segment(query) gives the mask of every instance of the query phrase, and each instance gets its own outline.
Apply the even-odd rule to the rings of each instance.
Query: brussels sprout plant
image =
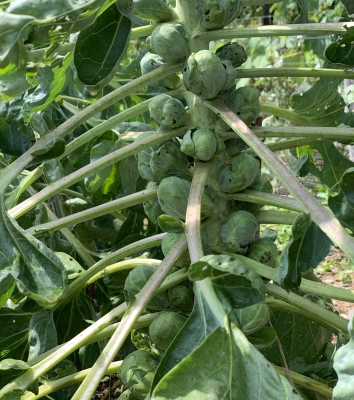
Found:
[[[194,399],[345,400],[354,399],[353,324],[336,311],[332,299],[354,303],[354,292],[321,282],[312,272],[336,245],[354,264],[354,165],[343,146],[354,144],[354,113],[346,108],[353,102],[351,92],[342,81],[354,78],[352,3],[348,1],[196,0],[133,0],[29,1],[0,1],[0,399],[33,400],[42,398],[92,400],[104,375],[116,374],[124,390],[118,399]],[[264,4],[270,4],[276,26],[243,26],[244,16],[259,15]],[[308,173],[317,177],[329,195],[320,203],[302,183]],[[304,90],[289,96],[289,107],[277,107],[279,99],[267,95],[271,87],[279,94],[288,82]],[[262,224],[291,225],[291,237],[286,241],[274,231],[264,232]],[[279,158],[277,150],[290,150],[297,163],[292,172]],[[288,191],[287,197],[273,193],[273,184],[263,167]],[[293,56],[304,68],[289,68]],[[321,154],[323,166],[319,167],[314,154]],[[320,34],[321,45],[312,41]]]

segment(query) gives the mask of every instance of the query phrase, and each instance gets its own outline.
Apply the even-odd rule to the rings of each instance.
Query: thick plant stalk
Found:
[[[110,363],[111,363],[133,327],[135,323],[146,307],[148,303],[155,293],[167,275],[170,270],[186,247],[187,243],[185,237],[181,236],[174,245],[144,287],[129,306],[117,329],[104,349],[89,373],[81,385],[72,398],[72,400],[90,400]]]
[[[242,69],[238,70],[237,75],[237,79],[246,78],[275,77],[312,77],[353,79],[354,77],[354,72],[346,70],[339,70],[315,68],[254,68],[252,69]]]
[[[316,200],[270,150],[264,144],[241,119],[236,116],[225,104],[218,100],[203,102],[210,108],[232,128],[254,151],[270,169],[273,173],[282,183],[302,207],[306,208],[310,214],[312,219],[333,242],[337,244],[346,255],[354,262],[354,240],[341,225],[331,212],[321,205]]]

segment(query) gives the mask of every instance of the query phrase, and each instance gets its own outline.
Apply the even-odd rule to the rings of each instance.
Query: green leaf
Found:
[[[333,367],[337,373],[338,377],[338,382],[334,389],[333,394],[333,400],[349,400],[353,399],[354,395],[354,316],[349,323],[348,328],[350,336],[350,340],[348,344],[339,348],[335,354],[334,359]]]
[[[159,382],[152,395],[151,400],[179,400],[196,399],[201,400],[238,399],[265,399],[274,400],[303,399],[286,379],[278,374],[270,363],[252,346],[237,327],[231,326],[230,330],[219,327],[210,334],[203,343],[184,359]]]
[[[137,182],[139,178],[138,163],[136,157],[133,155],[122,160],[119,165],[121,181],[122,187],[125,195],[129,195],[136,192]]]
[[[57,159],[53,159],[51,160],[45,161],[43,165],[43,174],[46,181],[49,184],[53,183],[64,177],[64,173],[61,162]]]
[[[308,15],[308,4],[307,0],[297,0],[297,6],[299,14],[294,20],[293,23],[298,24],[302,24],[307,23],[309,22]]]
[[[33,92],[26,99],[23,105],[23,116],[25,120],[29,120],[30,114],[41,111],[48,107],[52,101],[56,99],[59,94],[65,89],[68,79],[68,73],[70,70],[70,66],[72,59],[72,52],[63,57],[59,57],[50,65],[39,69],[38,73],[36,77],[40,83]]]
[[[125,55],[129,40],[132,24],[130,20],[119,12],[116,5],[114,4],[98,17],[93,25],[80,32],[79,36],[77,40],[74,55],[74,62],[77,78],[86,85],[94,87],[94,90],[98,90],[105,86],[113,77],[119,68],[121,58]]]
[[[325,351],[328,343],[331,343],[332,334],[324,328],[310,320],[297,315],[284,312],[280,312],[273,310],[272,317],[272,325],[276,332],[280,341],[287,363],[298,357],[302,357],[307,364],[312,364],[318,361]],[[267,351],[264,354],[267,359],[272,362],[279,365],[283,364],[278,344],[274,342],[274,345]]]
[[[0,335],[0,360],[7,358],[12,358],[22,360],[26,359],[28,354],[28,339],[29,325],[32,315],[31,313],[21,312],[5,308],[0,310],[0,322],[1,326]]]
[[[345,26],[346,32],[335,42],[330,44],[325,51],[325,57],[330,63],[348,68],[354,67],[354,48],[353,44],[354,38],[354,27],[349,27]]]
[[[202,257],[199,261],[192,264],[188,271],[189,279],[193,281],[210,278],[217,294],[224,307],[228,306],[232,308],[240,308],[253,305],[265,299],[265,288],[262,278],[252,269],[233,257],[225,255],[210,255]]]
[[[352,233],[354,233],[354,195],[353,191],[354,173],[354,167],[347,169],[344,173],[337,185],[333,187],[329,193],[328,200],[328,205],[336,217],[341,223],[345,227],[351,230]]]
[[[3,153],[14,156],[19,156],[26,152],[32,145],[30,138],[33,134],[33,133],[29,126],[26,126],[22,123],[17,121],[7,122],[1,119],[0,120],[0,149]]]
[[[158,216],[158,223],[162,231],[170,233],[180,234],[184,234],[185,232],[185,225],[182,221],[177,218],[165,214]]]
[[[0,387],[3,387],[12,380],[16,377],[20,375],[24,372],[30,368],[30,366],[25,362],[20,360],[12,359],[6,359],[1,361],[0,362]],[[17,397],[7,397],[10,399],[14,399]]]
[[[293,168],[293,172],[295,176],[297,176],[304,177],[308,175],[310,171],[310,162],[308,154],[302,154],[298,160]]]
[[[263,327],[257,331],[249,335],[247,335],[247,338],[253,346],[262,352],[269,349],[275,342],[276,338],[276,331],[272,328],[268,326]]]
[[[67,254],[62,252],[55,252],[56,256],[60,259],[67,273],[68,277],[68,279],[74,279],[81,275],[84,271],[84,269],[74,258]]]
[[[280,285],[286,289],[298,289],[300,285],[302,273],[311,268],[315,268],[328,254],[333,246],[331,240],[322,231],[318,226],[311,221],[309,214],[299,214],[294,221],[292,228],[293,237],[282,252],[279,265],[276,271],[277,280]]]
[[[29,164],[29,166],[35,165],[51,159],[56,158],[60,156],[64,153],[66,144],[64,139],[60,137],[56,137],[51,139],[41,148],[37,150],[33,151],[31,155],[35,157]]]
[[[10,297],[15,287],[16,283],[16,282],[12,275],[11,275],[10,271],[5,271],[1,273],[0,274],[0,308],[4,307],[3,306],[7,301]]]
[[[31,319],[29,327],[29,352],[28,361],[29,361],[38,356],[55,347],[58,343],[56,329],[53,319],[53,315],[51,310],[43,309],[34,313]]]
[[[353,4],[352,0],[341,0],[341,1],[344,5],[346,8],[349,15],[354,14],[354,2]]]

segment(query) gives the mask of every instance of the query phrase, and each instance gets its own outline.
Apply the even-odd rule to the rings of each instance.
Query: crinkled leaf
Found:
[[[74,62],[76,69],[77,78],[86,85],[93,86],[95,90],[102,88],[113,78],[119,67],[121,59],[125,54],[129,40],[132,24],[130,20],[119,12],[115,3],[98,17],[93,25],[80,32],[79,36],[77,40],[74,55]]]
[[[354,44],[353,46],[354,38],[354,27],[349,27],[345,26],[346,32],[337,40],[329,45],[325,51],[325,57],[330,63],[342,66],[348,68],[354,67]]]
[[[333,394],[333,400],[352,400],[354,396],[354,317],[352,317],[348,327],[349,332],[350,336],[350,340],[348,344],[339,348],[335,354],[334,358],[334,362],[333,366],[338,376],[338,380],[337,384],[334,389]]]
[[[181,234],[185,233],[185,225],[182,221],[177,218],[165,214],[158,216],[158,223],[162,231],[172,233]]]
[[[315,268],[328,254],[333,246],[331,241],[316,224],[311,221],[309,214],[299,214],[294,221],[292,228],[293,237],[282,252],[279,265],[276,271],[277,279],[278,283],[287,290],[292,289],[296,289],[300,286],[302,273],[311,268]]]
[[[341,179],[337,185],[333,187],[329,194],[328,199],[328,205],[336,217],[341,223],[345,227],[349,229],[354,233],[354,194],[353,190],[354,174],[354,167],[347,169],[344,173]]]
[[[30,366],[25,362],[20,360],[12,359],[8,358],[10,359],[5,359],[1,361],[0,362],[0,385],[1,389],[3,387],[12,380],[16,377],[20,375],[24,372],[30,368]],[[9,399],[12,398],[17,398],[15,397],[9,397]]]
[[[0,274],[0,309],[5,304],[10,297],[15,287],[16,283],[15,279],[13,277],[10,272],[11,271],[5,271],[1,273]]]
[[[284,312],[273,311],[272,316],[272,325],[276,332],[280,341],[286,359],[288,363],[296,357],[302,357],[306,363],[311,364],[317,362],[326,350],[327,344],[331,342],[332,334],[324,328],[310,320],[297,315]],[[279,350],[279,345],[275,342],[269,351],[264,352],[265,357],[275,364],[282,365],[282,359]]]
[[[189,279],[193,281],[210,278],[217,294],[225,308],[240,308],[253,305],[265,299],[265,289],[263,281],[259,274],[235,258],[225,255],[210,255],[202,257],[199,261],[192,264],[188,271]]]
[[[70,70],[70,65],[72,58],[72,53],[68,53],[65,57],[59,57],[50,65],[39,69],[38,73],[36,77],[39,82],[39,84],[34,91],[26,99],[23,105],[23,117],[28,120],[30,113],[35,113],[43,110],[48,107],[51,102],[56,99],[57,96],[62,93],[66,86],[68,78],[68,73]]]
[[[29,325],[32,315],[31,313],[16,311],[6,308],[0,309],[0,322],[1,326],[0,333],[0,361],[6,358],[10,358],[22,360],[26,359],[28,354],[28,339]]]
[[[126,196],[132,194],[136,192],[137,182],[139,178],[138,163],[137,158],[133,155],[122,160],[119,165],[120,172],[120,176],[123,190]]]
[[[271,364],[253,347],[237,327],[231,326],[230,330],[219,327],[212,332],[200,346],[184,359],[159,382],[152,395],[151,400],[194,399],[202,400],[237,399],[248,399],[261,400],[265,399],[274,400],[302,399],[285,377],[279,375]]]
[[[19,156],[26,152],[32,145],[30,138],[33,134],[33,133],[29,126],[27,126],[22,123],[17,121],[7,122],[1,119],[0,120],[0,149],[3,153],[14,156]]]
[[[51,310],[43,309],[34,313],[31,319],[29,327],[29,352],[28,361],[46,352],[57,346],[58,342],[56,328],[53,319],[53,315]]]

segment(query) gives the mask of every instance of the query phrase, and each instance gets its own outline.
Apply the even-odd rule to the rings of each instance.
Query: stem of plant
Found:
[[[259,210],[255,215],[256,218],[259,224],[275,224],[292,225],[294,221],[298,214],[293,212],[282,211],[272,210]]]
[[[304,77],[331,78],[354,79],[354,71],[348,70],[339,70],[315,68],[255,68],[251,69],[237,69],[237,79],[248,78],[275,77],[281,78],[282,77],[286,78],[291,77]]]
[[[270,150],[273,152],[290,149],[302,146],[315,145],[326,142],[331,141],[331,139],[327,138],[308,138],[304,137],[306,138],[299,138],[282,140],[275,143],[265,144],[268,148]],[[247,149],[244,151],[250,154],[254,153],[252,149]]]
[[[293,123],[299,126],[309,126],[313,125],[313,123],[310,119],[298,114],[293,111],[269,105],[261,104],[260,105],[260,110],[261,112],[285,119],[292,123]]]
[[[217,100],[212,101],[204,101],[204,103],[214,111],[220,117],[245,141],[270,169],[273,173],[282,183],[302,207],[306,208],[310,214],[312,219],[334,243],[336,243],[352,262],[354,262],[354,240],[336,219],[330,211],[316,201],[316,200],[270,150],[264,144],[251,130],[245,123],[241,120],[224,104]]]
[[[73,396],[71,400],[90,400],[94,393],[109,364],[111,363],[133,327],[136,321],[142,313],[153,296],[165,278],[172,267],[176,262],[181,254],[185,250],[187,243],[185,237],[181,236],[174,245],[151,277],[140,292],[136,296],[134,300],[129,306],[117,329],[114,333],[89,373]]]

